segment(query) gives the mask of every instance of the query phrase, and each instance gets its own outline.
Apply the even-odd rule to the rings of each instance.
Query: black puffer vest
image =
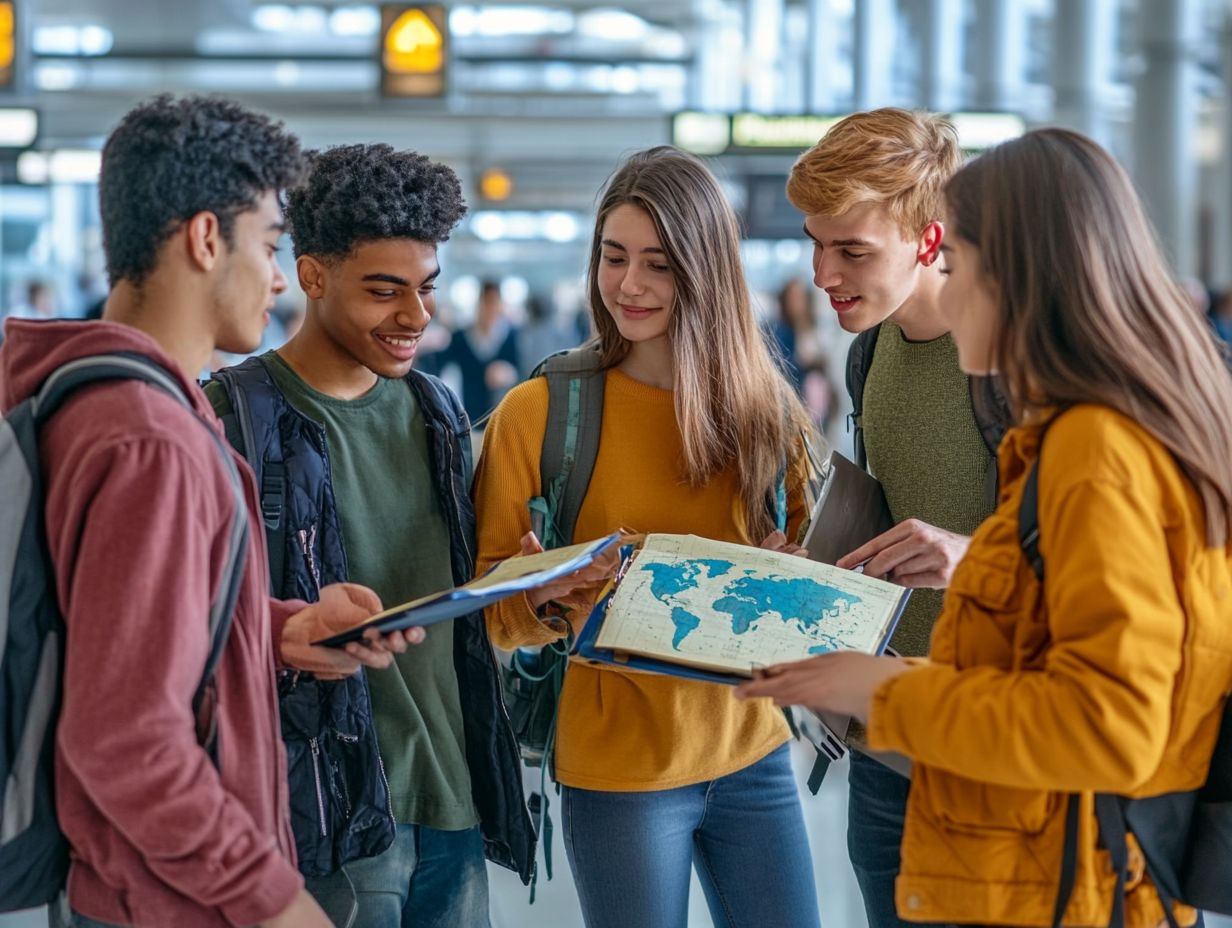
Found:
[[[260,358],[215,373],[237,413],[224,419],[227,435],[253,466],[261,492],[275,597],[315,600],[319,586],[348,579],[347,561],[332,487],[325,429],[288,404]],[[392,838],[393,822],[375,736],[366,681],[361,674],[337,684],[290,680],[282,702],[283,734],[289,755],[293,820],[303,873],[329,872],[348,860],[380,853]],[[519,752],[504,705],[496,662],[481,612],[454,621],[454,658],[464,721],[466,755],[487,858],[529,881],[534,861],[535,837],[523,795]],[[438,379],[413,371],[405,378],[423,413],[429,433],[430,468],[449,529],[453,583],[466,583],[473,577],[475,557],[475,516],[469,494],[471,459],[469,423],[456,397]],[[314,719],[317,752],[334,751],[327,764],[313,754]],[[337,720],[337,738],[319,732]],[[329,860],[330,868],[313,872],[308,865]],[[321,815],[319,795],[327,811]],[[331,824],[331,809],[339,813]]]

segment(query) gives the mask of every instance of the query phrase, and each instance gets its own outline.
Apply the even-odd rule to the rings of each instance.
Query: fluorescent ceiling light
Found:
[[[641,18],[623,10],[611,9],[599,9],[583,13],[578,20],[577,29],[581,34],[597,38],[611,40],[636,40],[646,35],[649,30],[648,24]]]
[[[0,112],[0,147],[11,148],[25,148],[33,143],[38,134],[38,114],[34,109],[24,108],[2,108]]]
[[[368,36],[375,35],[380,29],[380,14],[376,7],[370,6],[337,7],[329,16],[329,28],[335,35],[346,36]]]
[[[49,152],[24,152],[18,157],[17,170],[19,182],[29,184],[62,183],[97,183],[101,165],[101,152],[96,150],[60,149]]]
[[[450,31],[455,36],[466,37],[476,35],[488,37],[500,37],[522,35],[564,34],[573,30],[575,18],[570,11],[530,5],[514,6],[458,6],[451,9],[449,21]]]
[[[98,56],[107,54],[113,47],[114,39],[111,30],[96,24],[88,24],[83,26],[69,25],[43,26],[34,28],[32,36],[32,46],[36,54],[49,55],[84,56]]]
[[[39,185],[47,183],[49,176],[49,165],[46,156],[40,152],[24,152],[17,158],[17,175],[20,183],[34,185]]]

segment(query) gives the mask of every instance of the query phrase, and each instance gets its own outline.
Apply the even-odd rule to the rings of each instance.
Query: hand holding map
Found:
[[[871,712],[873,695],[884,682],[910,669],[910,664],[901,658],[847,652],[820,655],[792,663],[776,665],[758,673],[752,681],[740,685],[735,692],[739,699],[771,698],[781,707],[804,706],[814,711],[854,717],[866,723]]]

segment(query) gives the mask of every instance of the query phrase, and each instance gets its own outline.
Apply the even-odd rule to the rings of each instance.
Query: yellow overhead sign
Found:
[[[381,56],[381,89],[386,95],[415,97],[436,96],[443,93],[448,50],[447,18],[444,7],[437,4],[412,6],[390,5],[382,7]]]
[[[8,88],[14,85],[17,38],[16,25],[16,19],[13,0],[1,0],[0,5],[0,87]]]

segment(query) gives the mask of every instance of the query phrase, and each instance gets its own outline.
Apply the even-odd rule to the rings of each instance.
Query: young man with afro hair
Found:
[[[305,521],[303,512],[280,513],[291,520],[284,578],[307,575],[310,584],[341,576],[371,586],[387,604],[407,601],[468,581],[474,573],[474,515],[468,496],[471,468],[468,420],[454,395],[435,378],[414,370],[417,346],[434,313],[439,248],[466,211],[455,172],[416,153],[396,151],[388,145],[349,145],[312,154],[308,178],[289,194],[288,210],[299,284],[308,299],[303,327],[285,346],[224,372],[208,391],[220,415],[232,414],[239,389],[254,412],[255,431],[280,438],[286,486],[298,488],[287,500],[289,509],[305,508],[304,497],[318,500]],[[373,718],[396,831],[389,849],[308,879],[308,888],[340,925],[355,911],[354,928],[487,928],[489,921],[485,856],[529,879],[535,841],[523,797],[517,746],[502,704],[497,668],[481,613],[430,627],[425,643],[399,656],[391,669],[368,673]],[[314,439],[287,448],[305,424]],[[269,447],[259,435],[253,445]]]

